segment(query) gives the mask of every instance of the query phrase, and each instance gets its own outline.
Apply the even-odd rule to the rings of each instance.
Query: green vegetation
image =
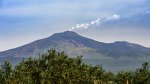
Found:
[[[142,67],[133,72],[128,72],[122,71],[115,74],[114,73],[105,71],[102,67],[102,66],[97,65],[97,66],[88,65],[83,63],[82,59],[83,58],[79,56],[76,58],[70,58],[63,52],[56,52],[53,48],[52,50],[48,50],[48,52],[42,55],[37,59],[32,59],[31,57],[23,61],[13,68],[11,64],[12,63],[7,62],[7,61],[3,64],[1,65],[0,72],[0,84],[117,84],[126,84],[128,80],[128,83],[131,84],[150,84],[150,74],[149,65],[147,62],[143,63]]]

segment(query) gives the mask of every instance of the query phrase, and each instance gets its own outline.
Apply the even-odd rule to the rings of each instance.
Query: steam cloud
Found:
[[[69,28],[69,32],[70,31],[77,29],[88,29],[90,26],[95,25],[99,25],[100,24],[100,20],[102,19],[99,18],[95,20],[90,22],[91,23],[80,24],[76,24],[76,26],[74,27]]]
[[[97,19],[92,21],[88,23],[80,24],[76,24],[76,26],[74,27],[69,28],[69,31],[72,31],[78,29],[88,29],[90,26],[102,24],[101,23],[106,20],[115,20],[120,19],[120,15],[116,14],[115,14],[110,17],[103,18],[105,19],[103,20],[101,18],[97,18]]]

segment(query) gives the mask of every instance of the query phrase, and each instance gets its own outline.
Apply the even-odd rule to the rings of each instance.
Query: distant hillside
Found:
[[[150,58],[150,49],[137,44],[130,43],[122,41],[120,41],[112,43],[106,43],[95,41],[91,39],[81,36],[74,32],[70,31],[65,31],[67,32],[53,34],[53,35],[47,38],[41,39],[28,44],[20,47],[9,50],[2,52],[0,52],[0,60],[3,59],[11,59],[9,60],[16,59],[14,60],[21,58],[25,57],[25,58],[30,56],[34,57],[38,56],[39,53],[43,53],[47,51],[46,50],[53,48],[54,48],[58,51],[64,51],[72,57],[79,55],[82,55],[86,62],[88,63],[97,64],[101,64],[106,63],[106,65],[110,62],[111,63],[115,63],[124,64],[124,60],[126,64],[127,63],[130,63],[129,60],[134,62],[135,64],[137,61],[135,62],[132,60],[144,60]],[[108,60],[109,62],[107,62]],[[112,61],[114,62],[111,62]]]
[[[74,32],[70,31],[65,31],[67,32],[53,34],[51,37],[50,35],[50,37],[35,41],[29,44],[13,49],[5,51],[0,53],[0,57],[22,57],[31,56],[35,56],[40,53],[44,52],[48,49],[52,48],[56,48],[57,50],[61,50],[69,53],[70,54],[74,55],[75,53],[78,54],[79,54],[78,52],[74,52],[74,49],[80,52],[85,51],[91,51],[99,53],[104,56],[109,57],[115,58],[126,57],[134,58],[143,57],[149,57],[150,55],[150,49],[136,44],[125,42],[117,41],[119,42],[110,43],[106,43],[98,42],[88,38],[81,36]],[[81,54],[79,55],[85,54],[84,52]]]

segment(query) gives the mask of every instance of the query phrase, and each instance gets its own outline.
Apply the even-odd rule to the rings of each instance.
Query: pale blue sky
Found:
[[[140,14],[144,13],[149,12],[150,8],[150,0],[0,0],[0,51],[6,50],[12,48],[22,45],[26,44],[35,40],[42,38],[47,37],[53,34],[53,33],[65,31],[74,26],[77,24],[87,23],[92,21],[98,18],[105,18],[113,16],[115,14],[119,15],[121,17],[129,17]],[[125,40],[141,44],[145,46],[150,47],[149,40],[147,41],[148,37],[149,36],[145,36],[145,39],[142,38],[143,34],[147,34],[148,31],[147,31],[149,27],[146,28],[135,30],[137,37],[132,37],[137,39],[134,41],[127,38],[130,36],[123,35],[119,38],[113,40],[113,38],[119,34],[113,34],[113,36],[110,32],[115,33],[114,32],[114,31],[118,31],[120,29],[114,29],[111,31],[112,29],[106,30],[102,28],[99,32],[100,33],[104,31],[110,31],[106,34],[102,34],[102,39],[100,39],[95,35],[91,36],[89,33],[93,34],[89,30],[82,34],[84,35],[99,41],[108,42],[112,42],[116,40]],[[129,31],[129,28],[124,28],[123,30]],[[140,41],[137,40],[143,40],[147,42]],[[138,33],[138,30],[143,32]]]

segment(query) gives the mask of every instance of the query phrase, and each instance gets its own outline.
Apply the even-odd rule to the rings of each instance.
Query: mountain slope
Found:
[[[72,57],[79,55],[82,55],[85,62],[91,64],[102,64],[106,69],[114,71],[124,69],[134,69],[143,62],[148,61],[150,61],[148,58],[150,58],[150,49],[137,44],[130,43],[122,41],[118,41],[113,43],[106,43],[95,41],[91,39],[81,36],[74,32],[70,31],[65,31],[67,32],[53,34],[53,35],[47,38],[41,39],[20,47],[12,49],[2,52],[0,52],[0,62],[4,61],[5,60],[9,60],[16,64],[22,59],[20,58],[26,58],[30,56],[34,57],[38,56],[39,53],[42,53],[41,54],[45,52],[49,49],[54,48],[58,51],[64,51]]]
[[[0,52],[0,57],[19,57],[34,56],[40,53],[44,52],[48,49],[55,48],[58,50],[60,50],[64,51],[69,52],[68,49],[69,50],[73,53],[72,49],[79,48],[79,49],[81,48],[84,52],[84,48],[85,49],[97,52],[98,53],[100,53],[105,56],[110,57],[116,58],[123,57],[135,57],[133,58],[142,57],[149,57],[150,55],[150,49],[139,45],[126,42],[122,42],[120,41],[112,43],[106,43],[98,42],[88,38],[81,36],[74,32],[70,31],[68,31],[61,33],[57,33],[51,36],[50,37],[35,41],[29,44],[13,49],[2,52]]]

